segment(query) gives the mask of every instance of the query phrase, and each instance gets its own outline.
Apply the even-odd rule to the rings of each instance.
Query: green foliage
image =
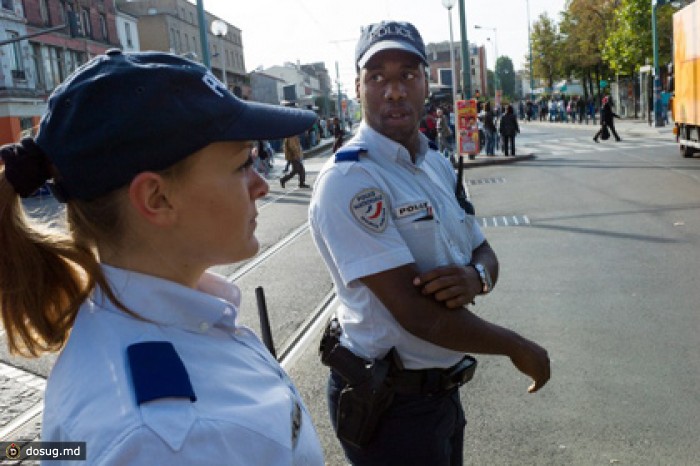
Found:
[[[512,60],[506,56],[500,56],[496,62],[495,73],[498,79],[499,87],[503,92],[503,96],[507,96],[511,98],[515,95],[515,72]]]
[[[547,87],[552,88],[554,81],[560,74],[560,66],[562,55],[562,39],[556,23],[544,12],[534,24],[531,31],[533,76],[546,80]]]

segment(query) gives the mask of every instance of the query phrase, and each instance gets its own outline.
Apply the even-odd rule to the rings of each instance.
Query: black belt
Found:
[[[467,355],[459,362],[450,368],[444,369],[439,369],[405,370],[397,371],[391,374],[392,386],[396,394],[409,395],[433,395],[442,393],[451,390],[464,384],[471,380],[474,374],[477,364],[476,358]]]

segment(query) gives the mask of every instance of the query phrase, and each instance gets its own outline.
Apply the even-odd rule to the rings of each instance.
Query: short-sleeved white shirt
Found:
[[[341,342],[356,354],[368,358],[382,357],[395,346],[405,367],[411,369],[452,366],[463,357],[462,353],[443,348],[416,337],[403,329],[373,293],[358,279],[414,262],[420,271],[451,264],[469,264],[473,250],[483,243],[484,236],[474,217],[466,214],[455,200],[456,175],[451,165],[439,152],[429,149],[427,137],[421,136],[421,149],[414,165],[406,148],[375,131],[363,122],[356,135],[345,147],[364,149],[357,161],[338,161],[331,159],[323,167],[317,179],[309,211],[311,229],[314,240],[332,276],[340,302],[338,317],[344,329]]]
[[[204,274],[197,291],[166,280],[103,265],[108,281],[123,304],[149,322],[137,319],[116,308],[99,289],[82,305],[68,342],[48,378],[41,440],[46,441],[86,441],[87,464],[96,465],[324,465],[323,453],[310,417],[290,379],[250,329],[236,324],[240,295],[238,288],[212,273]],[[125,350],[130,344],[148,341],[170,341],[184,364],[197,399],[192,403],[189,398],[164,398],[137,405]],[[296,428],[300,413],[302,426]]]

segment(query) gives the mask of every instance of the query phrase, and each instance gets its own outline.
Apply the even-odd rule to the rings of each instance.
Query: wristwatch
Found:
[[[470,265],[472,265],[477,272],[479,276],[480,280],[482,284],[482,290],[481,294],[486,294],[490,292],[493,287],[493,283],[489,271],[480,263],[474,263]]]

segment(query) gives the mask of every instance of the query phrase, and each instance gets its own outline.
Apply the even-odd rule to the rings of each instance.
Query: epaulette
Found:
[[[189,398],[191,402],[197,401],[187,370],[172,343],[165,341],[149,341],[133,344],[127,347],[127,354],[136,400],[138,405],[157,399],[174,397],[179,398]]]
[[[356,146],[347,146],[349,147],[344,147],[338,150],[335,155],[335,163],[342,162],[355,162],[359,161],[360,154],[367,151],[364,147]]]
[[[439,150],[439,148],[437,144],[434,141],[430,140],[429,140],[428,144],[430,149],[437,151]]]

